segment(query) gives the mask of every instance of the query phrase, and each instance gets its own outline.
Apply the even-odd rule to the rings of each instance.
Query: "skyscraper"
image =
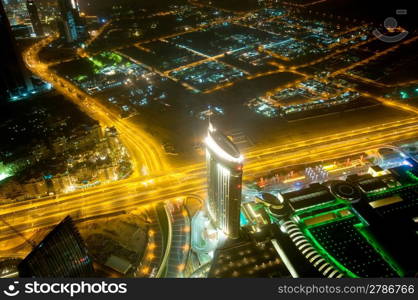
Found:
[[[26,4],[29,15],[32,25],[34,31],[37,36],[41,36],[44,34],[42,24],[39,17],[37,8],[34,0],[27,0]]]
[[[93,275],[94,271],[91,258],[89,256],[83,241],[71,218],[68,215],[63,221],[54,228],[18,266],[19,276],[24,277],[88,277]]]
[[[86,29],[84,24],[80,16],[79,11],[79,6],[77,0],[58,0],[59,7],[61,18],[60,30],[62,31],[61,33],[65,38],[68,43],[72,43],[77,42],[86,37]]]
[[[215,129],[210,123],[207,137],[205,138],[208,182],[208,197],[206,207],[209,216],[215,227],[222,231],[226,235],[231,238],[235,238],[239,237],[242,175],[243,157],[230,139]]]
[[[21,55],[17,50],[15,40],[12,34],[11,27],[2,3],[0,0],[0,55],[1,59],[0,68],[0,101],[6,101],[15,97],[18,97],[33,89],[29,74],[24,65]]]

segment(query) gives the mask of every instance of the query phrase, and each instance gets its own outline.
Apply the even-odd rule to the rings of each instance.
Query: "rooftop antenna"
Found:
[[[215,128],[213,126],[211,121],[212,109],[211,105],[209,103],[208,108],[209,111],[208,116],[208,122],[209,122],[208,126],[208,130],[211,132],[215,131]]]

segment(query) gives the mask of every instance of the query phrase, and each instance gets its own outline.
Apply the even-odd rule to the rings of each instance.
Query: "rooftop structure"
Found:
[[[416,234],[416,216],[418,212],[417,196],[418,190],[417,164],[411,160],[408,164],[389,170],[384,170],[374,167],[378,171],[373,178],[371,174],[361,175],[349,175],[347,181],[332,181],[321,184],[314,184],[304,189],[288,193],[278,194],[282,204],[282,208],[271,209],[269,201],[257,200],[265,205],[269,214],[289,237],[302,255],[305,256],[305,262],[309,262],[326,277],[392,277],[415,276],[418,270],[418,266],[413,254],[418,250],[418,240]],[[278,247],[283,248],[281,253],[288,256],[292,253],[290,260],[294,259],[293,249],[282,241]],[[295,270],[295,276],[304,275]],[[290,265],[298,267],[300,263]]]

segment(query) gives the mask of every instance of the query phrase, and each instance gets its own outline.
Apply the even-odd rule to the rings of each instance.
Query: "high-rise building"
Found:
[[[79,7],[77,0],[58,0],[58,2],[61,18],[60,30],[62,35],[63,35],[68,43],[74,43],[80,41],[86,37],[86,29],[83,20],[80,16]]]
[[[27,0],[26,4],[29,15],[32,25],[34,31],[37,36],[43,36],[44,34],[43,28],[38,14],[38,10],[34,0]]]
[[[68,215],[64,220],[53,229],[18,266],[19,276],[24,277],[52,277],[56,278],[63,277],[89,277],[94,275],[92,260],[89,256],[86,248],[82,239],[71,218]]]
[[[0,68],[0,101],[7,101],[21,96],[33,89],[32,83],[29,74],[24,65],[21,54],[17,51],[16,43],[12,33],[10,24],[2,3],[0,0],[0,55],[1,59]]]
[[[213,224],[217,228],[230,238],[235,238],[239,237],[240,225],[240,215],[241,197],[242,175],[243,157],[230,139],[216,129],[210,123],[207,137],[205,138],[208,182],[208,197],[206,207],[209,216]]]

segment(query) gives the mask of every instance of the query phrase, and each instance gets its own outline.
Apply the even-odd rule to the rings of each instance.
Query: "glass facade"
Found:
[[[71,218],[67,216],[61,223],[54,228],[18,266],[20,277],[91,277],[94,273],[92,260],[89,256],[83,241]]]

